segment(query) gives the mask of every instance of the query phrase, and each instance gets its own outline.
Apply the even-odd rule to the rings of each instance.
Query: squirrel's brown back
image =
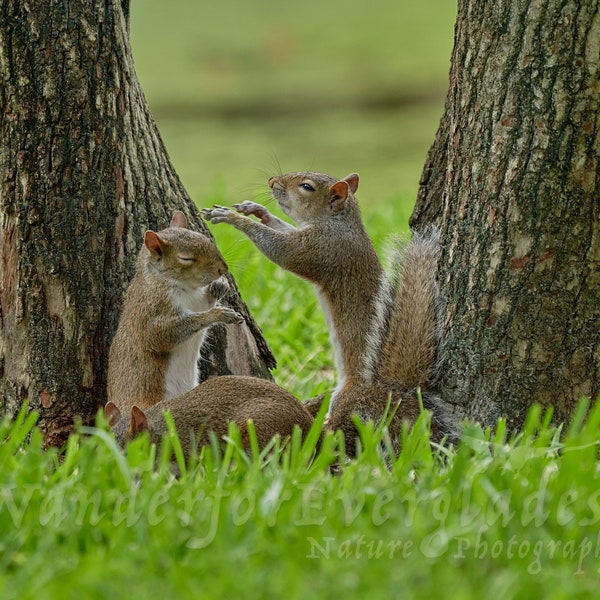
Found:
[[[117,440],[122,446],[146,428],[152,441],[158,443],[167,430],[163,415],[164,411],[170,410],[185,454],[189,456],[195,446],[210,443],[210,431],[220,440],[227,434],[229,423],[234,421],[240,429],[244,446],[249,447],[247,420],[253,420],[259,446],[263,449],[276,434],[282,437],[290,436],[296,424],[306,435],[312,424],[313,418],[295,397],[274,383],[263,379],[244,376],[222,376],[208,379],[189,392],[179,397],[163,401],[138,413],[133,408],[131,415],[112,412],[112,408],[107,405],[106,414]]]

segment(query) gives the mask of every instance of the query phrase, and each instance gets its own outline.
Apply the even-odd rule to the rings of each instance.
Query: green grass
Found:
[[[232,109],[248,112],[249,108],[273,107],[278,110],[342,100],[405,95],[416,88],[442,90],[447,76],[456,6],[444,0],[423,0],[412,5],[391,0],[357,0],[350,6],[337,0],[325,3],[314,0],[274,4],[271,0],[258,0],[252,3],[230,0],[208,5],[188,0],[169,5],[158,0],[132,2],[131,35],[136,67],[144,88],[159,109],[170,113],[187,108],[193,112]]]
[[[597,598],[600,551],[600,465],[597,454],[600,404],[588,412],[583,404],[564,433],[548,424],[551,416],[534,407],[522,432],[508,439],[501,421],[494,434],[469,424],[457,449],[430,445],[428,415],[424,412],[414,428],[403,432],[403,451],[388,467],[377,452],[386,432],[363,426],[363,453],[332,476],[329,466],[344,449],[339,435],[329,435],[314,458],[314,440],[301,444],[298,437],[268,453],[242,454],[235,429],[223,454],[209,447],[187,465],[180,463],[181,478],[170,476],[168,442],[160,452],[141,437],[123,454],[103,425],[74,434],[63,451],[43,450],[34,412],[0,424],[0,597],[4,599],[85,598],[481,598]],[[355,169],[362,174],[359,195],[365,223],[380,251],[388,234],[405,232],[421,167],[441,112],[455,7],[444,0],[407,4],[387,0],[352,3],[216,3],[181,2],[173,4],[150,0],[132,3],[132,35],[137,68],[178,172],[199,206],[263,197],[267,176],[281,170],[317,169],[343,175]],[[279,361],[276,380],[303,399],[330,388],[333,380],[332,358],[324,322],[310,286],[270,264],[234,229],[219,225],[212,229],[243,294]],[[364,106],[374,99],[391,99],[399,104],[385,109]]]
[[[234,429],[223,455],[207,447],[178,480],[171,476],[166,453],[160,455],[157,467],[145,437],[133,442],[124,456],[102,425],[73,435],[60,459],[55,451],[43,451],[40,432],[33,427],[36,414],[21,414],[15,423],[0,424],[0,595],[3,599],[22,598],[307,598],[480,598],[484,593],[494,598],[597,598],[597,574],[600,551],[600,465],[597,454],[600,403],[584,419],[584,403],[562,439],[538,408],[533,408],[523,432],[507,441],[502,421],[493,437],[476,426],[468,426],[456,450],[430,445],[427,414],[423,413],[412,431],[405,430],[402,454],[387,469],[376,449],[381,435],[363,427],[364,452],[333,476],[328,469],[340,438],[329,434],[315,460],[310,460],[315,440],[302,445],[296,436],[288,446],[248,457],[242,452]]]

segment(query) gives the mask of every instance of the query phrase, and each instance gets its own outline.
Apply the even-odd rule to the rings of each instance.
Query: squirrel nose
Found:
[[[276,177],[271,177],[268,181],[269,188],[270,186],[272,189],[276,181]]]

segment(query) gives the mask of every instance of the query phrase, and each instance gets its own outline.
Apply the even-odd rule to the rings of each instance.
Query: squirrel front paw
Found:
[[[202,209],[201,213],[206,220],[213,224],[224,223],[233,224],[236,220],[245,218],[230,208],[217,205],[213,205],[215,207]]]
[[[241,323],[245,320],[239,313],[234,310],[230,308],[226,307],[217,306],[209,310],[208,313],[213,321],[222,323],[227,324],[237,324]]]
[[[230,288],[228,281],[224,277],[220,277],[212,282],[208,285],[208,292],[216,301],[224,297],[228,292]]]
[[[265,207],[257,203],[250,201],[244,201],[241,203],[233,205],[236,210],[240,213],[247,216],[251,216],[252,215],[264,222],[269,220],[271,215]]]

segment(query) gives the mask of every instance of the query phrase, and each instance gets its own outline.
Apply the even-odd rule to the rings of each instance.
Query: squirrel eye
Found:
[[[313,192],[315,189],[314,187],[307,183],[301,183],[299,187],[303,188],[304,190]]]
[[[180,261],[183,263],[190,264],[194,262],[195,262],[195,258],[192,256],[186,256],[178,255],[177,257],[179,261]]]

